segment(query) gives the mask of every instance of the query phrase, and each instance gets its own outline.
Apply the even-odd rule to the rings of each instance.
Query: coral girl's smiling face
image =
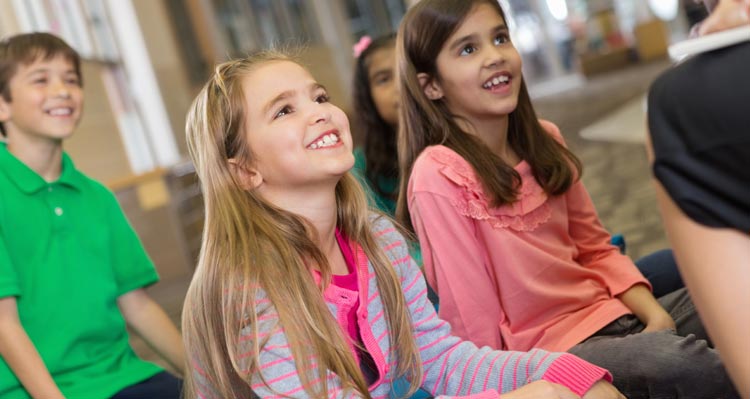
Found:
[[[480,3],[473,8],[455,31],[446,41],[436,59],[437,78],[425,87],[425,95],[434,100],[442,98],[452,113],[472,121],[507,117],[516,108],[522,79],[521,69],[522,65],[520,56],[510,40],[508,28],[504,19],[491,4]]]
[[[244,131],[251,154],[254,180],[253,187],[277,196],[294,191],[301,192],[315,186],[335,184],[353,166],[352,141],[348,119],[341,109],[330,103],[326,89],[315,80],[305,68],[292,61],[273,61],[260,66],[242,79],[242,87],[245,98],[245,111]]]

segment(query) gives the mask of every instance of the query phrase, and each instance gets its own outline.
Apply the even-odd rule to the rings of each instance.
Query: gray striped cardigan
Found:
[[[487,347],[479,348],[450,334],[450,324],[439,319],[427,297],[427,290],[422,273],[409,255],[406,243],[388,219],[378,216],[373,221],[374,232],[400,278],[413,323],[413,330],[423,364],[422,387],[436,396],[480,398],[498,398],[500,393],[507,392],[537,380],[545,380],[566,386],[578,395],[583,395],[594,383],[604,378],[612,380],[607,371],[566,353],[552,353],[541,350],[526,352],[494,351]],[[358,245],[353,244],[352,249],[356,259],[359,284],[359,304],[357,319],[363,343],[375,362],[378,378],[370,387],[370,395],[374,398],[387,398],[391,390],[397,359],[390,346],[387,326],[373,268]],[[260,320],[261,339],[270,336],[260,355],[261,367],[252,374],[251,387],[258,396],[265,398],[289,397],[302,398],[307,396],[300,382],[287,340],[268,299],[258,298],[258,306],[269,305]],[[347,311],[357,299],[345,294],[352,292],[330,285],[323,294],[332,313],[340,323],[345,323]],[[193,364],[193,371],[199,390],[199,397],[207,399],[219,398],[211,381],[207,380],[199,364]],[[332,398],[360,398],[360,393],[342,390],[339,378],[329,371],[326,383]],[[241,332],[247,339],[245,350],[249,351],[253,338],[250,327]],[[261,373],[268,385],[261,382]]]

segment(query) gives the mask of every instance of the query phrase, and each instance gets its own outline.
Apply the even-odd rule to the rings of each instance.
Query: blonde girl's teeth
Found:
[[[312,150],[313,149],[317,149],[318,147],[318,145],[314,143],[311,145]]]

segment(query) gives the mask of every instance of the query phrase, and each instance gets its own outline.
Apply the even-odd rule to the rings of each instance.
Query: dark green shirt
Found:
[[[58,386],[67,398],[105,398],[162,370],[156,366],[140,360],[129,345],[125,321],[117,306],[117,298],[130,291],[152,284],[158,280],[155,269],[113,195],[108,189],[79,172],[67,155],[63,155],[61,177],[50,184],[11,154],[4,143],[0,143],[0,297],[16,296],[20,321]],[[0,399],[29,398],[28,394],[5,362],[0,357]]]
[[[366,158],[363,151],[359,148],[354,150],[355,163],[353,172],[367,192],[371,203],[373,205],[382,212],[394,218],[396,207],[396,203],[392,198],[382,195],[373,187],[366,174]],[[397,193],[399,188],[397,178],[378,176],[377,180],[379,187],[383,192],[392,193]]]
[[[368,195],[368,200],[371,205],[390,217],[395,219],[396,207],[396,201],[388,197],[380,195],[371,185],[366,176],[366,158],[361,148],[354,149],[355,163],[353,173],[365,190]],[[393,178],[382,176],[377,178],[381,190],[391,193],[397,193],[399,189],[398,178]],[[412,240],[408,240],[410,247],[410,254],[418,265],[422,266],[422,258],[419,243]]]

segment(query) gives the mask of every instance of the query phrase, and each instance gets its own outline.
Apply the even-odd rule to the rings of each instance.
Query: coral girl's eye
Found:
[[[470,55],[476,51],[476,47],[475,47],[472,45],[465,45],[461,50],[459,55],[462,56]]]

